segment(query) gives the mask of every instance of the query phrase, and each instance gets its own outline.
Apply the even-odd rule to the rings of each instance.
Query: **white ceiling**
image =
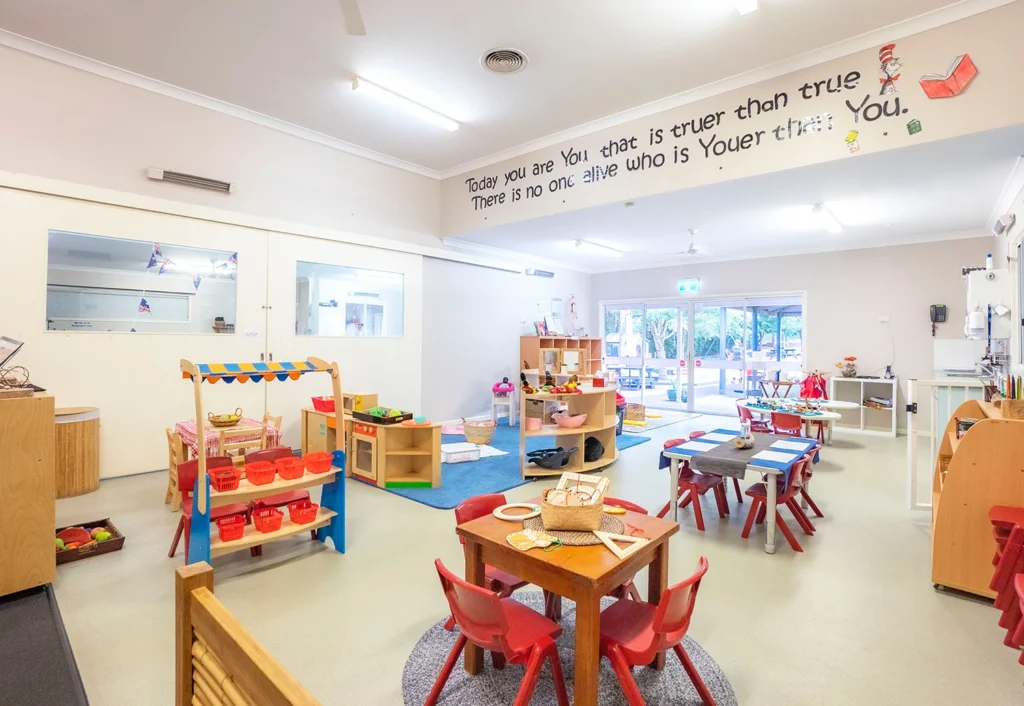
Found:
[[[679,263],[708,262],[882,246],[989,234],[985,226],[1020,155],[1024,155],[1024,125],[958,138],[670,193],[639,200],[630,208],[618,203],[502,226],[459,236],[459,240],[556,260],[568,260],[585,269],[610,271]],[[825,202],[843,226],[842,234],[827,234],[810,215],[811,207]],[[582,252],[573,246],[577,238],[610,246],[625,252],[620,258]],[[688,228],[696,228],[697,257],[678,254],[689,246]]]
[[[501,3],[464,0],[360,0],[368,36],[348,37],[337,0],[0,0],[0,28],[71,52],[333,137],[432,170],[442,171],[701,86],[796,57],[926,13],[948,4],[946,0],[761,0],[759,11],[740,17],[727,0],[521,0]],[[449,134],[351,92],[349,80],[357,74],[462,122],[462,130]],[[528,69],[514,76],[494,76],[479,67],[481,53],[501,45],[519,48],[530,57]]]

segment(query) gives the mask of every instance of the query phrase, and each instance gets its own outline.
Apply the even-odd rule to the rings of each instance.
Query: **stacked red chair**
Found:
[[[631,671],[631,667],[651,664],[658,652],[673,649],[705,706],[714,706],[715,701],[682,645],[690,624],[700,583],[708,568],[707,558],[701,556],[694,574],[682,582],[665,590],[658,605],[634,601],[618,601],[601,613],[600,632],[600,655],[609,659],[630,706],[644,706],[645,702]]]
[[[528,706],[546,660],[549,664],[559,706],[570,706],[556,642],[563,630],[559,625],[511,598],[500,598],[496,593],[468,583],[453,574],[437,558],[435,565],[454,620],[460,629],[458,638],[425,702],[425,706],[435,705],[462,651],[469,642],[491,653],[495,669],[503,669],[506,663],[526,666],[526,671],[513,706]],[[634,601],[618,601],[617,604],[628,603],[634,605]]]
[[[989,512],[989,519],[993,527],[993,535],[997,548],[993,563],[996,568],[989,588],[997,593],[993,606],[1002,611],[998,624],[1007,631],[1003,644],[1019,650],[1024,644],[1024,508],[1000,506],[993,506]],[[1024,655],[1019,659],[1024,665]]]
[[[808,475],[808,469],[813,463],[813,456],[809,453],[794,464],[784,489],[780,489],[777,496],[776,521],[778,527],[794,551],[803,552],[802,547],[779,512],[780,507],[785,506],[789,508],[801,529],[808,535],[814,535],[814,527],[800,506],[797,500],[801,488]],[[745,539],[749,537],[755,518],[760,524],[765,518],[767,507],[767,487],[765,483],[756,483],[745,492],[753,501],[741,536]],[[770,482],[783,483],[781,478]]]

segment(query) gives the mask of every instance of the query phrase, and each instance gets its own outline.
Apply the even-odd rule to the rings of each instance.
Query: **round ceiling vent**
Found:
[[[510,48],[498,48],[486,52],[481,58],[481,65],[487,70],[496,74],[506,75],[517,73],[525,69],[528,61],[526,55],[518,50]]]

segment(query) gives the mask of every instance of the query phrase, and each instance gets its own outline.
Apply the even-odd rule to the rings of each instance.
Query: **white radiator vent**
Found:
[[[193,175],[150,167],[147,172],[148,179],[170,182],[224,193],[231,193],[231,183]]]

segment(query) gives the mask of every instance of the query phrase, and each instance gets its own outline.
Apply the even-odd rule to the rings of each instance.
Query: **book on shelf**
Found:
[[[958,95],[963,91],[978,73],[976,66],[966,53],[955,58],[951,63],[945,75],[933,74],[926,74],[919,79],[919,83],[926,94],[930,98],[946,98]]]

